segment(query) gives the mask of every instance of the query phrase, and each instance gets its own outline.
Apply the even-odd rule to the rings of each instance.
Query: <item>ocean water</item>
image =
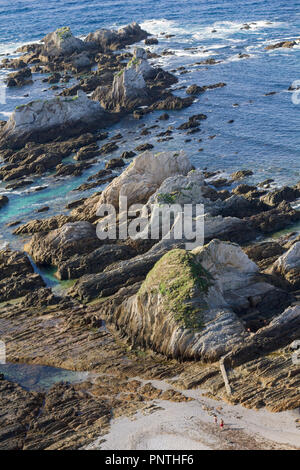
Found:
[[[159,44],[149,49],[159,53],[165,49],[174,51],[175,55],[165,56],[155,61],[169,71],[184,65],[189,73],[180,75],[177,71],[179,83],[176,87],[193,84],[206,85],[222,82],[227,83],[226,87],[208,91],[200,95],[191,107],[179,112],[171,112],[169,121],[159,122],[160,128],[154,129],[149,136],[140,137],[141,124],[152,125],[160,113],[152,113],[140,122],[129,116],[109,130],[110,137],[120,131],[126,141],[120,144],[120,149],[108,158],[119,155],[124,150],[133,150],[139,143],[148,142],[153,143],[156,151],[184,149],[196,167],[223,170],[227,174],[242,168],[252,169],[255,175],[247,181],[255,183],[273,177],[275,185],[292,184],[300,181],[300,105],[293,102],[293,93],[287,90],[295,80],[300,80],[300,45],[292,49],[264,50],[268,44],[287,39],[300,37],[300,4],[295,0],[222,0],[188,0],[177,2],[166,0],[129,0],[125,1],[89,0],[24,0],[18,1],[0,0],[0,54],[13,54],[16,48],[22,44],[40,40],[47,33],[65,25],[70,26],[74,34],[81,37],[100,27],[118,27],[137,20],[146,30],[158,36]],[[5,223],[19,219],[23,221],[38,217],[46,217],[64,208],[67,202],[88,195],[99,188],[84,193],[73,191],[93,173],[104,166],[105,160],[102,156],[97,163],[80,177],[54,181],[51,174],[35,179],[33,187],[8,193],[0,182],[0,194],[7,194],[11,202],[0,211],[0,245],[8,241],[13,246],[19,246],[23,241],[11,236],[11,229],[5,228]],[[7,72],[0,69],[0,119],[7,119],[16,106],[38,98],[48,98],[54,93],[43,83],[37,74],[35,84],[17,90],[4,88],[3,81]],[[208,117],[201,125],[201,132],[190,136],[178,131],[173,133],[174,139],[158,144],[156,135],[172,125],[175,129],[191,115],[204,112]],[[215,65],[197,64],[209,57],[222,61]],[[35,210],[44,205],[49,205],[51,211],[37,215]],[[43,191],[35,192],[33,188],[40,185],[46,186]],[[168,39],[161,37],[161,32],[175,35]],[[250,30],[241,29],[245,23],[251,24]],[[185,97],[185,90],[174,92]],[[248,54],[249,58],[239,58],[239,54]],[[270,92],[277,93],[266,96]]]

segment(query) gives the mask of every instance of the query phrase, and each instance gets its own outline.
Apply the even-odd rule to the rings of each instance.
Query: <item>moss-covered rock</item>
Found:
[[[189,251],[181,249],[173,249],[160,258],[148,274],[137,292],[127,298],[125,293],[123,299],[103,309],[102,314],[126,336],[133,345],[152,349],[172,358],[195,359],[215,361],[247,336],[244,326],[225,299],[229,277],[238,286],[258,270],[256,265],[252,263],[237,245],[215,241],[200,249]],[[249,277],[245,270],[252,270]],[[225,280],[224,287],[222,283],[223,276]]]
[[[171,313],[175,321],[180,325],[186,328],[195,329],[201,329],[203,326],[203,310],[207,309],[208,305],[205,298],[212,280],[212,276],[197,262],[194,254],[181,249],[175,249],[164,255],[149,273],[138,294],[140,297],[147,292],[155,292],[161,295],[166,313]],[[193,300],[197,295],[197,304]],[[199,300],[203,297],[202,301]]]

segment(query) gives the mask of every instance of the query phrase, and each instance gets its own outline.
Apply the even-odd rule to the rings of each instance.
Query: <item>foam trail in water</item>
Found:
[[[161,19],[157,19],[147,20],[140,25],[142,28],[152,34],[159,34],[163,32],[165,33],[172,34],[186,34],[186,30],[183,28],[179,27],[175,21],[169,20],[162,18]]]

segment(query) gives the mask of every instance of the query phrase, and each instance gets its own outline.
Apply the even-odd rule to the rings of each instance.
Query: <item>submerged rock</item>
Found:
[[[278,43],[269,45],[264,48],[267,50],[272,50],[280,48],[292,48],[300,43],[300,40],[293,40],[291,41],[282,41]]]
[[[0,198],[0,209],[6,205],[9,201],[8,197],[4,195],[1,195]]]

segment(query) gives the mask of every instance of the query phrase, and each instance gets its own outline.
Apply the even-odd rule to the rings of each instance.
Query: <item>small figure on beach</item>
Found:
[[[214,423],[217,424],[218,422],[217,416],[215,414],[214,416]]]
[[[224,427],[224,423],[223,419],[220,419],[220,428],[222,431]]]

